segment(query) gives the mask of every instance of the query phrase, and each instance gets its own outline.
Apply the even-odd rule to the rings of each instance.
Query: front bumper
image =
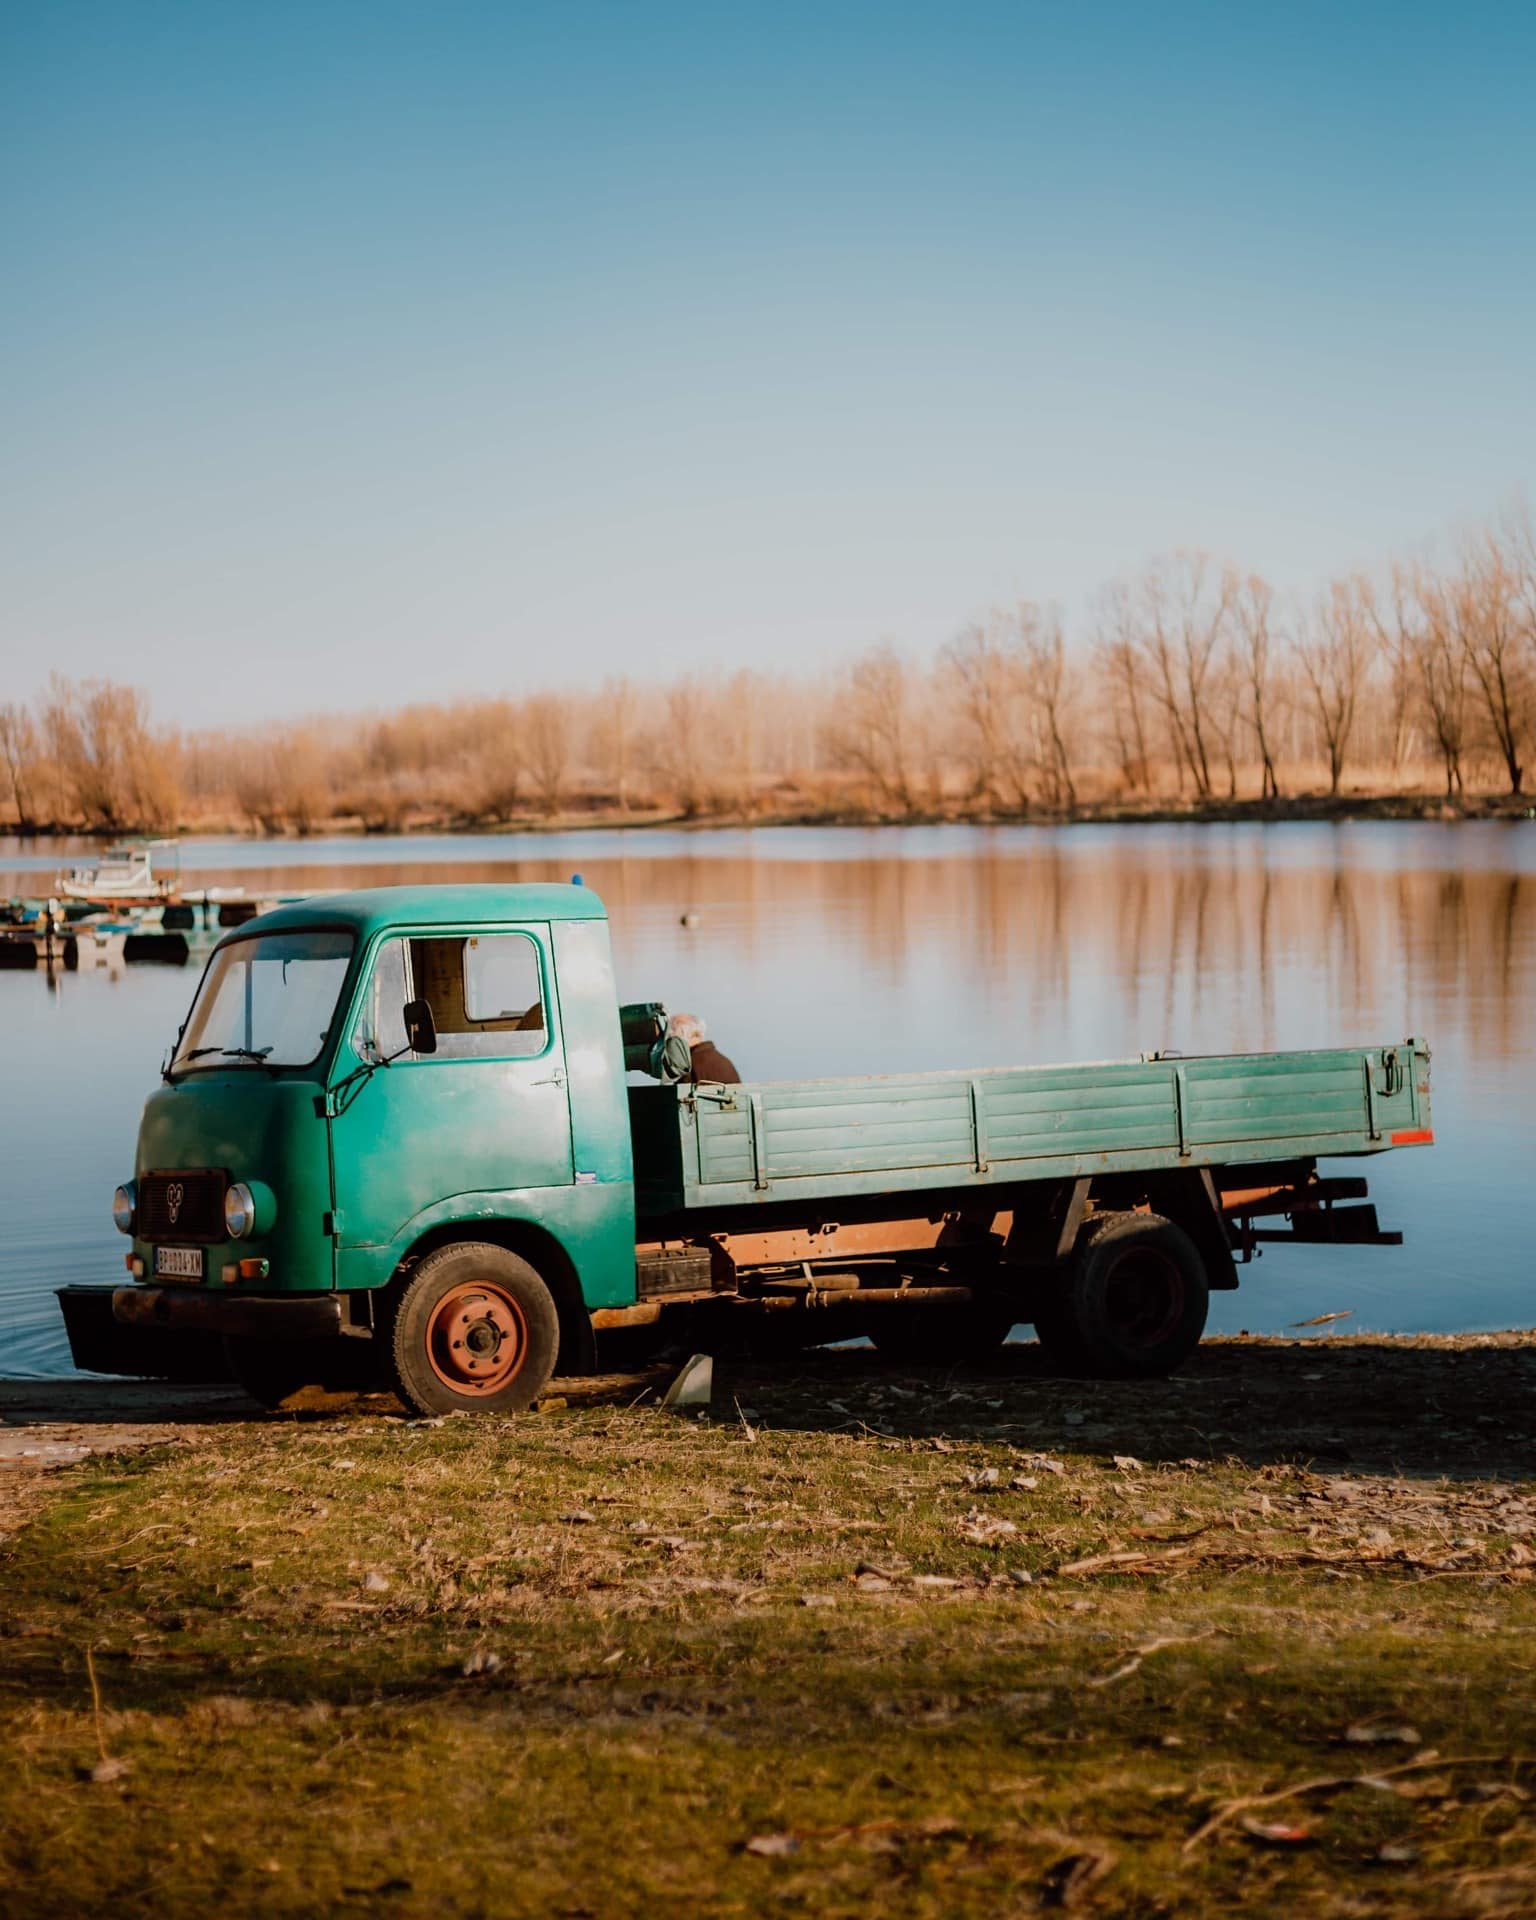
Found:
[[[132,1286],[116,1288],[112,1296],[113,1319],[118,1325],[133,1328],[272,1339],[322,1339],[341,1335],[344,1324],[341,1296],[331,1293],[284,1297],[218,1294],[167,1287]]]
[[[162,1327],[120,1325],[113,1315],[113,1287],[109,1285],[75,1285],[56,1290],[75,1366],[84,1372],[172,1381],[183,1384],[210,1384],[226,1382],[231,1378],[221,1340],[213,1333],[202,1331],[169,1331]]]

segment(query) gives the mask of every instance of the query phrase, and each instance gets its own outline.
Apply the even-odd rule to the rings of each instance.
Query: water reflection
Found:
[[[1428,1038],[1435,1049],[1436,1150],[1379,1161],[1371,1177],[1385,1217],[1410,1233],[1405,1250],[1272,1253],[1235,1301],[1222,1302],[1219,1324],[1269,1327],[1348,1306],[1365,1325],[1434,1327],[1525,1323],[1533,1317],[1520,1207],[1536,1120],[1536,836],[1505,826],[1313,827],[651,835],[228,846],[185,850],[196,884],[241,884],[262,891],[458,880],[564,880],[578,868],[609,904],[622,993],[695,1008],[749,1078],[1100,1058],[1164,1046],[1190,1052]],[[66,1278],[109,1277],[122,1249],[105,1220],[106,1196],[127,1168],[138,1105],[190,995],[192,973],[132,967],[119,975],[0,976],[11,1094],[0,1237],[0,1308],[11,1327],[12,1367],[46,1371],[65,1362],[46,1289]],[[39,891],[38,867],[15,865],[0,845],[0,888]]]

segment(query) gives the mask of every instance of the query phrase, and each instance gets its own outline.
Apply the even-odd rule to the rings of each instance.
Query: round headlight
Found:
[[[254,1228],[256,1209],[255,1200],[249,1187],[243,1183],[234,1183],[226,1190],[224,1212],[226,1229],[230,1237],[237,1239],[248,1236]]]
[[[132,1233],[135,1224],[136,1206],[136,1185],[132,1182],[117,1186],[115,1190],[112,1203],[112,1215],[114,1224],[119,1231],[126,1235]]]

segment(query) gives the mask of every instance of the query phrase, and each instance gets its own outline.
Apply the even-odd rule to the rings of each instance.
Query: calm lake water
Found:
[[[1476,1330],[1536,1322],[1532,1213],[1536,1168],[1536,827],[1511,823],[826,830],[185,843],[181,859],[189,883],[294,892],[402,882],[564,880],[579,870],[609,905],[623,997],[697,1010],[747,1079],[1071,1061],[1176,1047],[1186,1053],[1389,1042],[1417,1034],[1432,1043],[1436,1148],[1384,1155],[1367,1168],[1384,1223],[1407,1231],[1403,1249],[1269,1249],[1235,1295],[1215,1296],[1212,1328],[1276,1331],[1320,1313],[1352,1310],[1349,1329]],[[51,1289],[64,1282],[116,1278],[124,1244],[109,1222],[111,1189],[131,1172],[137,1113],[196,984],[197,970],[136,965],[113,975],[0,972],[5,1152],[0,1158],[0,1374],[67,1373],[70,1364]],[[73,849],[0,840],[0,892],[39,895]]]

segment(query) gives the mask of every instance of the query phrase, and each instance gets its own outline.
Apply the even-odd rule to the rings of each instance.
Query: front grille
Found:
[[[138,1205],[137,1238],[152,1242],[211,1243],[225,1239],[224,1198],[229,1176],[222,1170],[181,1170],[146,1174],[138,1182]]]

